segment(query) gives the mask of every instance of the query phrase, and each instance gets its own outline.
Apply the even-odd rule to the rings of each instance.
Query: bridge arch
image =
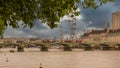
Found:
[[[83,44],[79,44],[79,47],[85,50],[85,51],[89,51],[94,49],[94,48],[91,44],[81,43]]]
[[[99,44],[95,46],[100,50],[110,50],[112,47],[108,44],[107,44],[101,43],[103,44]]]
[[[63,49],[63,51],[72,51],[72,49],[69,44],[65,43],[53,43],[49,45],[52,46],[58,46],[59,49]]]

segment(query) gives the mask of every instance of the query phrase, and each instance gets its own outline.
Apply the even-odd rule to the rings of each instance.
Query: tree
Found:
[[[92,8],[96,9],[97,7],[102,5],[108,2],[112,2],[114,0],[98,0],[97,4],[96,1],[97,0],[0,0],[0,21],[1,19],[0,24],[0,34],[4,32],[5,28],[8,26],[12,26],[14,28],[18,28],[19,26],[20,21],[22,20],[24,23],[22,23],[23,27],[29,26],[30,28],[35,24],[32,21],[35,19],[40,19],[43,23],[47,22],[48,25],[52,28],[57,26],[58,25],[54,23],[56,22],[59,22],[59,19],[65,15],[67,15],[71,12],[74,12],[74,16],[75,15],[79,15],[79,12],[75,12],[76,11],[78,7],[77,5],[80,4],[84,7],[82,8]]]
[[[3,20],[0,18],[0,38],[3,38],[3,35],[5,28]]]

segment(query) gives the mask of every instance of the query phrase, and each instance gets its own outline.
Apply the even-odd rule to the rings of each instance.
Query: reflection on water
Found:
[[[118,51],[77,51],[67,52],[59,51],[61,52],[56,52],[50,51],[52,52],[26,52],[20,53],[22,52],[18,53],[19,52],[11,53],[6,53],[6,55],[2,54],[0,54],[0,68],[39,68],[40,63],[42,63],[43,68],[120,68],[120,52]],[[9,62],[5,62],[5,59],[8,58]]]

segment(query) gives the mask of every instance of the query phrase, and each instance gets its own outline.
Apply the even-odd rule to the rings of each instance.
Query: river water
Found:
[[[120,51],[75,51],[67,52],[59,51],[61,52],[57,51],[57,52],[52,51],[50,52],[18,52],[12,53],[6,52],[0,53],[0,68],[39,68],[40,64],[41,63],[43,67],[44,68],[120,68]],[[8,62],[5,61],[8,59]]]

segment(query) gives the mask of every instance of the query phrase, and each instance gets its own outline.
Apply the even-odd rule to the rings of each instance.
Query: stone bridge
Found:
[[[42,42],[38,43],[24,43],[10,44],[0,44],[0,48],[3,46],[1,45],[6,45],[2,47],[8,46],[15,47],[13,48],[17,47],[17,51],[19,52],[23,52],[24,51],[24,47],[28,48],[32,46],[37,47],[39,47],[41,51],[48,51],[50,47],[51,48],[53,46],[58,46],[58,47],[63,49],[65,51],[73,51],[71,50],[75,48],[84,49],[85,51],[94,50],[120,50],[120,44],[118,43],[86,43],[72,42]]]

